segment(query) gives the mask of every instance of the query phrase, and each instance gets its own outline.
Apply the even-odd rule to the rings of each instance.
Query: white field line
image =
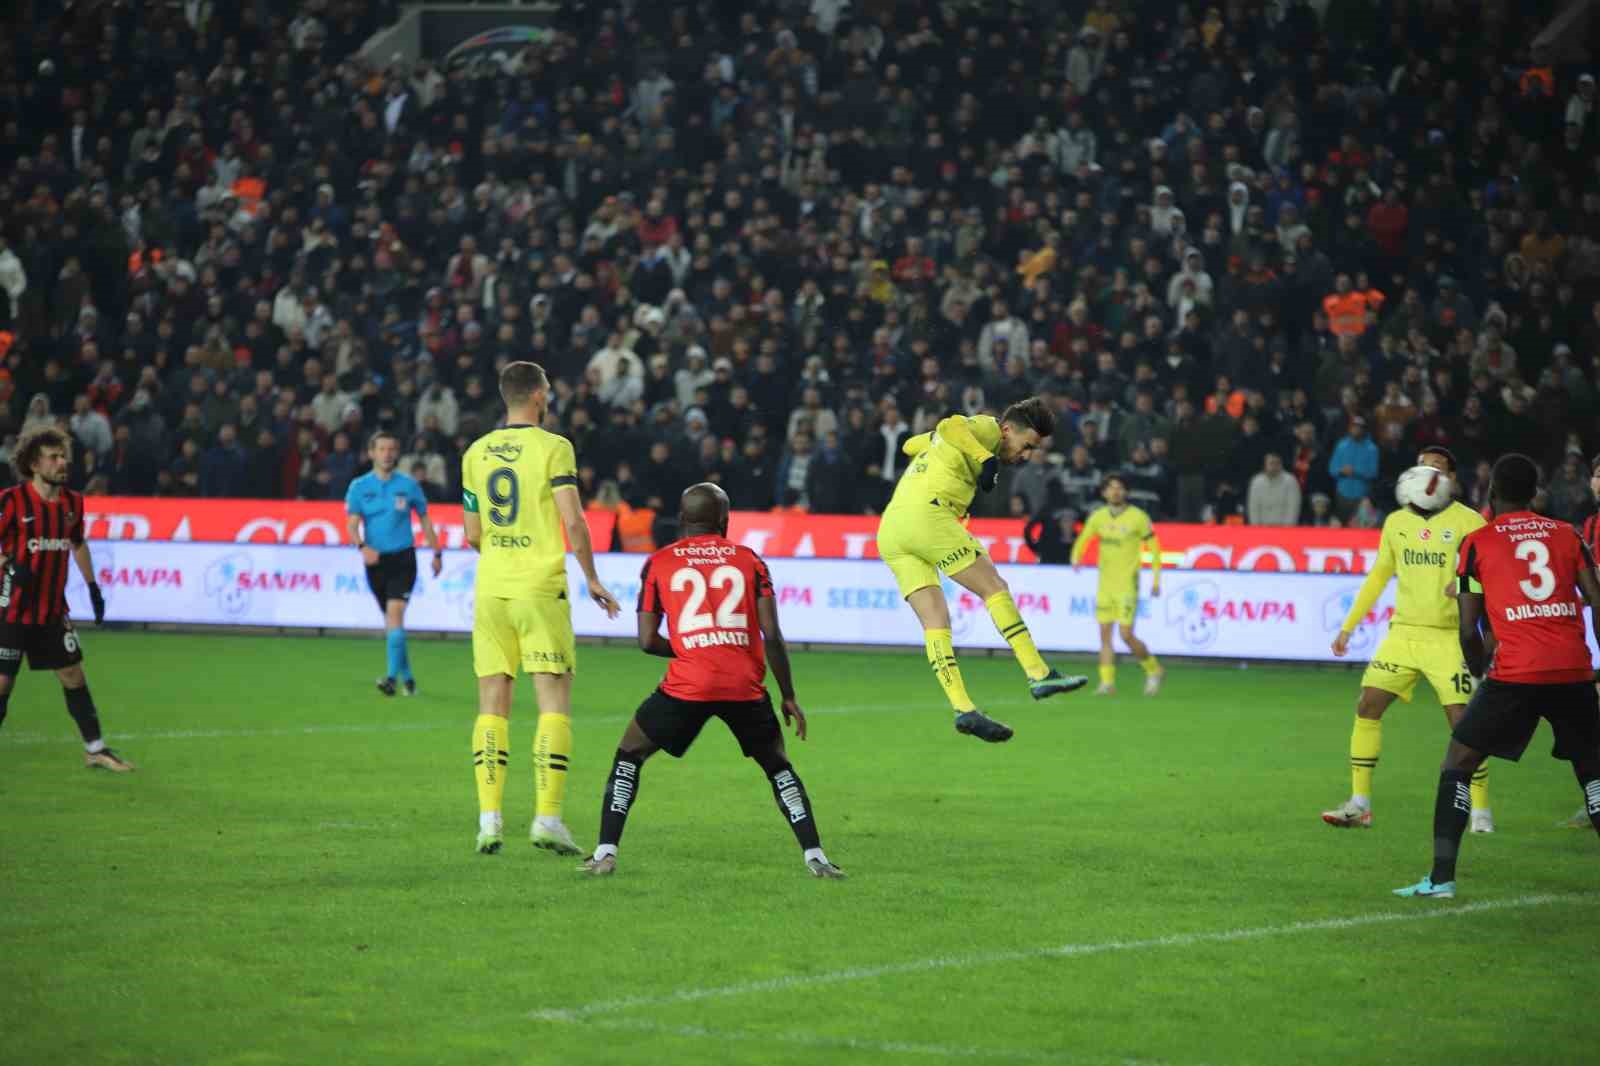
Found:
[[[189,729],[122,732],[107,732],[107,739],[113,742],[167,740],[249,739],[337,734],[378,734],[470,729],[470,721],[451,710],[452,717],[429,721],[328,724],[287,727],[230,729]],[[893,703],[810,708],[805,711],[806,716],[900,711],[921,709],[942,710],[931,699],[920,703]],[[0,730],[0,747],[51,744],[76,745],[82,742],[70,735]],[[633,714],[587,715],[580,710],[575,718],[578,725],[621,725],[629,721]],[[528,708],[525,714],[534,714],[533,708]]]
[[[694,1025],[674,1025],[641,1020],[605,1019],[590,1023],[597,1028],[621,1031],[631,1031],[717,1042],[782,1043],[835,1051],[849,1051],[969,1059],[1054,1063],[1075,1066],[1164,1066],[1161,1060],[1108,1056],[1085,1057],[1068,1052],[940,1044],[906,1041],[881,1041],[847,1037],[834,1037],[798,1032],[776,1033],[712,1029]]]
[[[1456,917],[1484,912],[1564,904],[1600,904],[1600,894],[1541,894],[1458,905],[1416,900],[1412,908],[1361,915],[1210,932],[1176,934],[1142,939],[1070,944],[956,956],[941,956],[811,974],[791,975],[727,985],[684,989],[669,993],[600,1000],[574,1007],[533,1010],[526,1015],[530,1020],[574,1022],[598,1016],[760,993],[779,993],[846,982],[1054,958],[1075,957],[1156,949],[1185,949],[1213,943],[1231,943],[1322,931],[1338,931],[1382,924],[1397,924]]]

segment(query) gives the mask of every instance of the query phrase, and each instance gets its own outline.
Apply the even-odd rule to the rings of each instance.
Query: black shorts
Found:
[[[781,731],[769,697],[751,701],[702,702],[681,700],[667,695],[658,689],[647,698],[636,711],[635,719],[653,744],[675,757],[682,757],[693,743],[707,721],[714,717],[722,720],[738,741],[743,755],[752,757],[773,747],[781,741]]]
[[[416,581],[417,574],[416,551],[409,548],[400,551],[380,554],[376,565],[366,567],[367,581],[381,608],[386,608],[387,601],[396,599],[408,601]]]
[[[1487,679],[1476,689],[1452,734],[1455,740],[1475,750],[1510,761],[1517,761],[1530,743],[1541,717],[1550,722],[1554,735],[1553,757],[1571,761],[1600,752],[1600,702],[1593,682],[1558,684],[1522,684]]]
[[[82,663],[83,657],[79,637],[69,620],[40,624],[14,623],[0,623],[0,676],[15,678],[20,670],[22,659],[25,653],[31,670],[59,670]]]

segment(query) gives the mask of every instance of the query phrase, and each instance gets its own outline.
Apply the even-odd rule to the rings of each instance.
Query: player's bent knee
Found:
[[[57,671],[58,678],[64,688],[72,689],[83,688],[86,684],[85,674],[81,666],[74,665]]]
[[[756,753],[751,756],[766,775],[770,777],[786,769],[793,769],[787,757],[786,752],[781,740],[772,747]]]

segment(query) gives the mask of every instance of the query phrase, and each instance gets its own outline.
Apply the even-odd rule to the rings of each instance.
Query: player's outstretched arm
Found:
[[[660,625],[662,617],[661,612],[641,611],[637,613],[637,640],[640,648],[645,654],[666,658],[675,658],[675,653],[669,641],[660,634]]]
[[[419,493],[413,509],[418,518],[427,548],[432,552],[431,571],[434,577],[438,577],[442,570],[442,552],[437,531],[431,521],[426,508],[426,501]]]
[[[769,596],[757,599],[757,614],[765,643],[769,668],[778,685],[782,702],[782,711],[785,722],[793,724],[797,739],[805,741],[807,733],[806,718],[797,701],[787,647],[780,627],[775,599]]]
[[[1151,564],[1152,576],[1151,593],[1152,597],[1158,597],[1160,593],[1161,574],[1163,565],[1160,542],[1152,527],[1150,534],[1143,545],[1150,551],[1152,560]]]
[[[618,617],[621,607],[600,579],[594,565],[592,543],[582,508],[579,494],[575,486],[564,485],[555,488],[554,495],[567,539],[573,553],[577,558],[586,579],[589,593],[594,602],[605,610],[609,618]]]
[[[1378,599],[1395,571],[1394,534],[1387,522],[1381,534],[1378,556],[1359,589],[1333,645],[1334,655],[1341,656],[1347,653],[1349,637],[1361,623]]]
[[[95,623],[99,624],[104,622],[106,611],[106,603],[101,589],[95,577],[91,552],[87,543],[79,542],[72,548],[72,555],[89,594]]]

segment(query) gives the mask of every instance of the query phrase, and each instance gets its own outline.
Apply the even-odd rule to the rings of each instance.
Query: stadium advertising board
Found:
[[[100,542],[93,544],[97,574],[107,597],[109,621],[373,629],[383,625],[358,554],[349,548],[247,544]],[[1164,576],[1162,597],[1140,600],[1138,631],[1157,654],[1227,658],[1331,661],[1330,644],[1360,584],[1356,576],[1172,570]],[[900,598],[889,570],[875,561],[783,558],[771,566],[786,635],[792,642],[923,646],[916,618]],[[1020,611],[1043,650],[1085,652],[1097,647],[1094,602],[1097,575],[1089,568],[1002,565]],[[407,622],[412,630],[466,632],[472,627],[475,553],[453,549],[439,578],[430,576],[424,554]],[[596,558],[600,573],[625,610],[612,621],[587,598],[576,562],[568,559],[574,622],[578,634],[632,639],[641,565],[637,555],[608,554]],[[956,643],[961,647],[1005,648],[978,599],[947,582]],[[1386,630],[1393,606],[1392,585],[1351,641],[1352,662],[1369,655]],[[87,594],[74,571],[67,593],[74,617],[89,617]]]
[[[180,541],[311,545],[346,544],[343,504],[327,501],[215,500],[126,497],[91,497],[85,518],[90,539],[113,541]],[[1327,573],[1365,573],[1378,552],[1377,530],[1156,524],[1166,565],[1191,569]],[[732,538],[772,558],[876,559],[877,518],[869,516],[835,516],[734,512],[730,532]],[[974,519],[969,527],[1000,563],[1035,563],[1024,541],[1019,519]],[[465,548],[460,506],[440,504],[429,509],[446,547]],[[587,520],[596,545],[610,544],[616,516],[605,510],[590,510]]]

